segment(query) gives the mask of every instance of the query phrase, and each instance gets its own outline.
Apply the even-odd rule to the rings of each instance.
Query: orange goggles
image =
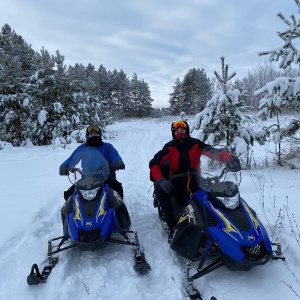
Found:
[[[88,129],[86,130],[88,134],[92,132],[100,133],[100,128],[97,126],[93,125],[86,128]]]
[[[186,129],[187,128],[187,124],[185,122],[181,121],[177,121],[173,123],[172,126],[172,131],[176,131],[178,128],[182,128]]]

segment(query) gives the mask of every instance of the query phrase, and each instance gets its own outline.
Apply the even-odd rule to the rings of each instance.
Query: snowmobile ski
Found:
[[[37,264],[32,265],[30,274],[27,277],[27,281],[28,285],[36,285],[40,283],[46,283],[48,278],[51,273],[52,269],[55,267],[58,262],[58,257],[53,257],[52,248],[52,241],[54,240],[49,240],[48,243],[48,254],[47,256],[48,262],[44,267],[41,273]]]
[[[66,250],[78,246],[74,243],[73,245],[67,236],[61,236],[56,238],[55,238],[48,241],[48,250],[47,257],[48,263],[46,264],[41,273],[37,264],[32,265],[30,274],[27,277],[27,281],[28,285],[36,285],[40,283],[46,283],[49,276],[52,270],[58,262],[58,257],[53,255]],[[134,246],[134,270],[143,275],[149,272],[151,268],[149,264],[146,260],[144,250],[142,249],[138,239],[137,231],[125,230],[121,230],[118,232],[113,232],[107,242],[113,243],[129,245]],[[54,245],[51,243],[54,241],[59,241],[58,244]],[[128,236],[129,234],[133,234],[133,238]]]

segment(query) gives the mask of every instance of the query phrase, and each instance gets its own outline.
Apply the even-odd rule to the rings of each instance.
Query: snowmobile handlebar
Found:
[[[73,173],[77,172],[76,171],[82,175],[83,173],[82,174],[82,170],[81,168],[77,168],[75,167],[69,172]],[[109,168],[110,170],[114,172],[117,171],[118,171],[118,170],[115,165],[111,164],[110,163]]]
[[[82,170],[83,169],[74,167],[71,172],[73,173],[77,172],[82,175],[83,173],[82,174]]]
[[[171,182],[175,180],[180,178],[184,178],[188,179],[190,176],[190,178],[195,177],[199,183],[199,186],[202,187],[208,186],[215,183],[220,182],[221,180],[230,170],[227,165],[220,171],[222,172],[218,175],[204,178],[198,172],[194,171],[190,171],[179,174],[173,175],[169,177],[169,179]]]

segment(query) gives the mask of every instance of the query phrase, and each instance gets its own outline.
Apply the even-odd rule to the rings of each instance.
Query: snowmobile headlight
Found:
[[[100,187],[97,187],[97,188],[89,190],[79,190],[82,196],[85,200],[90,200],[94,199],[97,195],[98,191],[99,191]]]
[[[231,209],[233,210],[237,208],[240,202],[239,199],[240,199],[240,195],[238,192],[237,194],[231,197],[217,197],[218,200],[222,202],[222,203],[226,208]]]

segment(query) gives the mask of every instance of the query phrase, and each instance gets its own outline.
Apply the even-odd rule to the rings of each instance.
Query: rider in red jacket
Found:
[[[189,127],[186,121],[179,121],[172,123],[171,128],[173,139],[165,145],[161,150],[157,152],[149,163],[150,173],[150,179],[156,183],[156,187],[155,192],[167,224],[171,233],[177,223],[170,197],[173,196],[180,207],[183,206],[187,197],[187,187],[193,193],[197,191],[197,182],[193,179],[188,183],[188,178],[181,178],[177,179],[171,183],[167,178],[172,175],[183,173],[189,171],[200,171],[200,158],[202,154],[214,160],[227,164],[230,169],[235,172],[240,170],[240,164],[238,159],[234,157],[226,151],[219,150],[195,138],[190,137]],[[164,168],[167,162],[168,168]]]

